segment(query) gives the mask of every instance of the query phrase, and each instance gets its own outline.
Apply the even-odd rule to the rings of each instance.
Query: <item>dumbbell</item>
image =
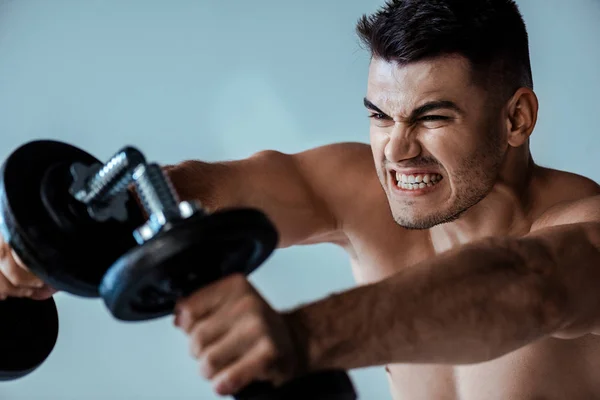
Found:
[[[197,203],[180,201],[169,180],[157,164],[147,164],[143,155],[137,149],[126,147],[103,165],[86,152],[64,143],[49,141],[35,141],[20,147],[7,159],[2,185],[1,213],[0,223],[8,234],[4,237],[36,274],[56,288],[77,295],[92,297],[100,295],[114,317],[126,321],[148,320],[171,314],[177,300],[210,283],[231,273],[250,274],[269,257],[277,245],[278,235],[273,225],[263,213],[254,209],[231,209],[209,214]],[[356,399],[356,394],[345,371],[326,371],[308,375],[277,389],[266,383],[254,383],[237,395],[236,399],[273,400],[281,398],[341,399]],[[13,188],[19,169],[26,167],[26,160],[36,160],[26,179],[19,179],[26,189]],[[39,220],[28,219],[20,201],[32,202]],[[130,183],[134,184],[147,218],[141,211],[127,188]],[[89,249],[98,251],[102,247],[109,249],[89,266]],[[79,249],[72,254],[74,243],[86,242],[86,233],[97,243],[87,243],[85,250]],[[23,199],[28,195],[36,196],[35,200]]]
[[[127,321],[148,320],[171,314],[178,299],[188,296],[196,290],[229,274],[239,272],[249,275],[268,258],[277,245],[278,235],[273,225],[262,212],[254,209],[231,209],[209,214],[193,203],[179,201],[176,192],[158,164],[139,165],[133,174],[136,189],[145,211],[149,216],[148,221],[133,233],[140,246],[130,250],[115,262],[102,279],[100,293],[109,309],[116,318]],[[279,388],[275,388],[267,383],[254,383],[240,392],[235,397],[242,400],[313,399],[343,400],[357,398],[347,374],[342,371],[326,371],[308,375]]]

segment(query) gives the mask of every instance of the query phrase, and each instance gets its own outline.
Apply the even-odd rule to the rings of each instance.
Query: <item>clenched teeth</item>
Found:
[[[436,184],[443,179],[440,174],[430,174],[408,175],[397,173],[396,174],[397,185],[403,189],[412,190],[418,189],[422,189],[426,187],[430,187]]]

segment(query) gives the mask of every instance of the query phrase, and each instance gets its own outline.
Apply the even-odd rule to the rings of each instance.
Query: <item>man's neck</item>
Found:
[[[526,215],[529,203],[529,188],[532,176],[536,168],[528,149],[523,149],[512,149],[508,152],[495,185],[485,198],[465,212],[456,220],[449,223],[438,225],[430,229],[430,236],[436,251],[442,251],[489,236],[510,235],[522,234],[529,229],[531,223]]]

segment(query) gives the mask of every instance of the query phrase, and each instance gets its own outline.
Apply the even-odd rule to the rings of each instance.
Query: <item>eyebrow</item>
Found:
[[[410,115],[409,120],[413,120],[426,113],[434,110],[443,109],[449,109],[454,111],[460,114],[464,114],[463,110],[455,103],[451,101],[445,100],[434,101],[428,102],[418,107],[412,111]],[[389,116],[369,100],[365,96],[364,100],[364,106],[367,108],[387,116]]]
[[[369,100],[365,97],[363,100],[364,104],[365,107],[374,111],[376,111],[376,112],[387,116],[387,114],[380,109]]]

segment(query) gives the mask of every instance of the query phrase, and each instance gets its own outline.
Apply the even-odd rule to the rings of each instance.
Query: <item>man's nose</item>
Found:
[[[402,161],[416,158],[422,152],[421,145],[417,139],[415,134],[401,124],[396,124],[390,134],[388,142],[385,147],[385,156],[388,161],[394,163],[398,163]]]

